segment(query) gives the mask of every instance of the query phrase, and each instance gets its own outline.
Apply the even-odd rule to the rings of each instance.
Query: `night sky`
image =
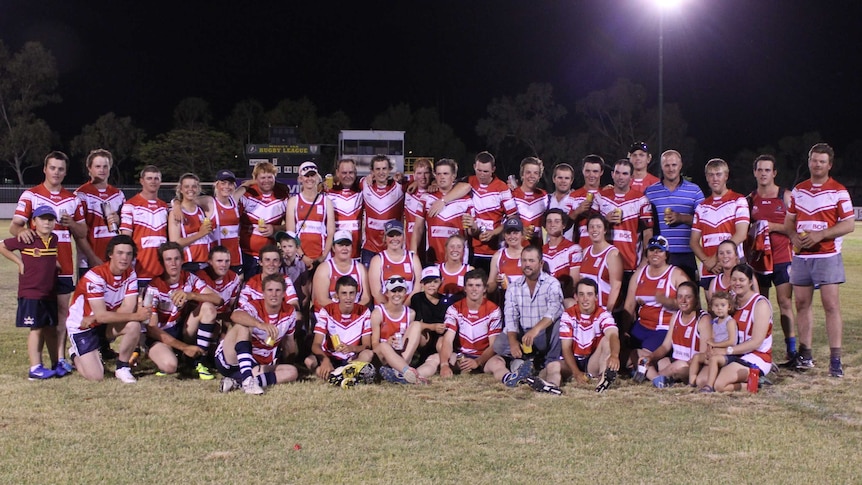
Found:
[[[186,96],[207,98],[217,121],[229,113],[236,101],[256,97],[270,110],[279,99],[309,97],[323,114],[344,109],[357,129],[366,129],[374,116],[391,104],[407,101],[413,108],[435,106],[471,150],[483,149],[473,127],[493,97],[522,93],[530,82],[551,82],[557,101],[566,106],[573,118],[575,101],[624,77],[647,87],[654,105],[658,86],[658,10],[650,0],[556,1],[314,2],[202,2],[0,1],[0,36],[12,51],[28,40],[40,40],[59,59],[61,104],[38,113],[67,141],[106,111],[130,117],[151,136],[171,129],[173,107]],[[665,101],[679,103],[693,137],[714,156],[730,157],[739,150],[776,142],[781,137],[817,130],[837,148],[858,137],[858,108],[862,105],[858,3],[842,2],[721,0],[686,0],[665,18]]]

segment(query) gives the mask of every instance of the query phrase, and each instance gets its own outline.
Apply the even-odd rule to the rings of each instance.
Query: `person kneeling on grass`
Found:
[[[616,378],[620,367],[619,354],[620,347],[619,332],[611,314],[598,304],[598,284],[592,278],[583,278],[576,284],[576,293],[577,305],[571,307],[562,314],[559,332],[562,350],[563,362],[553,362],[548,365],[549,369],[564,366],[562,373],[572,375],[574,382],[585,385],[589,380],[589,376],[602,376],[595,392],[603,392],[609,388]]]
[[[444,320],[446,327],[439,353],[431,355],[423,365],[418,368],[419,373],[423,375],[434,373],[439,364],[441,378],[452,377],[454,368],[457,373],[488,373],[494,375],[495,379],[508,385],[506,378],[513,382],[515,374],[507,372],[505,360],[494,353],[493,341],[502,333],[501,313],[498,306],[486,298],[487,286],[487,276],[483,269],[475,269],[465,274],[465,283],[466,298],[455,303],[447,309]],[[456,336],[459,342],[460,353],[453,355],[453,349]]]
[[[676,299],[678,310],[671,319],[669,329],[661,345],[656,350],[644,356],[646,370],[644,374],[658,388],[670,387],[674,380],[694,382],[694,377],[689,377],[694,369],[699,367],[696,363],[705,356],[706,342],[702,329],[704,325],[710,325],[710,316],[701,310],[697,285],[690,281],[684,281],[677,289]],[[693,376],[697,376],[695,370]]]
[[[370,363],[374,355],[371,349],[371,312],[364,306],[356,304],[355,300],[358,284],[352,276],[344,275],[337,280],[335,288],[337,302],[330,303],[317,312],[317,320],[314,330],[314,338],[311,349],[312,355],[306,358],[306,366],[315,372],[318,378],[328,380],[333,370],[355,361]]]
[[[387,381],[397,383],[428,384],[428,380],[409,364],[420,342],[422,328],[421,323],[415,321],[415,312],[405,305],[407,286],[404,277],[392,277],[385,282],[384,289],[385,303],[377,306],[371,314],[372,336],[372,347],[376,355],[384,365],[381,369],[381,376]]]
[[[14,237],[0,241],[0,254],[17,264],[19,276],[16,326],[30,329],[27,341],[27,348],[30,365],[28,377],[31,381],[65,376],[67,372],[59,362],[57,340],[58,310],[55,284],[58,238],[52,232],[56,219],[56,215],[50,206],[40,206],[34,210],[32,218],[37,236],[31,243],[22,242]],[[46,369],[42,364],[42,349],[47,346],[52,368]],[[20,252],[20,256],[13,253],[16,249]]]
[[[104,337],[109,341],[122,336],[116,363],[115,376],[125,383],[137,382],[129,367],[129,360],[139,341],[142,327],[141,322],[151,317],[152,307],[139,304],[137,276],[132,266],[137,254],[137,247],[130,236],[120,235],[112,238],[106,249],[106,262],[89,270],[79,281],[74,292],[66,324],[75,366],[79,374],[87,380],[103,380],[104,369],[99,350],[101,340],[97,326],[104,326]]]
[[[704,391],[709,392],[715,391],[713,387],[719,371],[726,363],[724,356],[717,358],[708,358],[713,348],[724,349],[737,344],[737,333],[738,325],[731,315],[734,303],[731,293],[718,291],[713,294],[710,303],[713,319],[705,318],[698,322],[701,352],[692,357],[689,373],[689,384],[694,386],[702,365],[708,365],[710,369]],[[718,280],[719,276],[714,281]]]
[[[204,281],[193,274],[182,270],[183,260],[182,247],[175,242],[166,242],[159,247],[158,256],[165,271],[158,277],[153,279],[146,291],[154,293],[153,300],[154,313],[148,321],[146,330],[148,339],[149,356],[159,369],[158,375],[173,374],[177,372],[178,362],[176,351],[181,352],[190,358],[194,359],[195,369],[201,380],[211,380],[215,378],[203,362],[203,358],[213,338],[216,315],[216,307],[223,303],[221,296],[209,287]],[[185,343],[193,340],[197,345]]]
[[[216,350],[215,360],[219,372],[224,376],[220,383],[219,391],[228,392],[241,387],[246,394],[260,395],[264,393],[263,388],[280,383],[295,381],[298,376],[297,368],[292,365],[277,363],[277,351],[281,348],[282,356],[296,355],[296,344],[294,337],[296,322],[296,310],[283,299],[286,286],[284,276],[280,274],[269,274],[262,279],[263,298],[249,300],[243,306],[232,313],[231,318],[234,324]]]

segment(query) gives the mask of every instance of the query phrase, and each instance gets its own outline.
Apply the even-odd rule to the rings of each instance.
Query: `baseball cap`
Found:
[[[506,220],[504,224],[504,233],[513,231],[517,231],[522,232],[524,228],[520,218],[514,217],[516,218],[511,218]]]
[[[312,172],[317,173],[318,169],[317,165],[312,161],[306,161],[301,164],[299,170],[299,175],[304,176]]]
[[[337,243],[341,242],[346,241],[352,245],[352,232],[345,230],[339,230],[335,232],[334,237],[333,243],[337,244]]]
[[[435,279],[440,279],[441,277],[440,271],[438,266],[434,265],[433,266],[429,266],[423,269],[421,273],[421,282],[424,283],[428,280]]]
[[[642,141],[638,141],[640,142],[634,142],[630,147],[628,153],[633,153],[636,151],[640,150],[649,153],[648,147],[646,143]]]
[[[668,249],[669,244],[666,238],[660,235],[650,238],[648,245],[648,249],[660,249],[667,252],[669,248]]]
[[[388,235],[391,232],[397,232],[404,235],[404,228],[402,222],[398,220],[393,219],[385,223],[384,228],[384,234]]]
[[[36,218],[41,217],[49,216],[56,220],[57,218],[56,214],[51,207],[46,205],[43,205],[36,208],[33,212],[32,217]]]
[[[280,231],[275,233],[274,237],[276,241],[280,243],[283,239],[289,238],[294,240],[299,245],[299,239],[296,234],[290,231]]]
[[[236,182],[236,176],[232,171],[228,170],[221,170],[216,174],[215,181],[221,181],[230,180]]]
[[[407,288],[406,283],[404,278],[400,276],[390,277],[386,282],[386,286],[385,284],[386,291],[393,291],[400,288],[406,290]]]

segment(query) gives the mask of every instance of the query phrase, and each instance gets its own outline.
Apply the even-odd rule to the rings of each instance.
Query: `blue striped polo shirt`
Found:
[[[674,211],[679,213],[693,215],[697,205],[704,201],[704,195],[700,187],[689,181],[682,179],[681,184],[677,186],[675,190],[671,191],[661,182],[653,184],[646,189],[645,194],[655,209],[656,225],[658,232],[668,240],[670,253],[682,253],[691,252],[690,243],[691,226],[686,224],[677,224],[671,227],[665,224],[663,215],[666,208],[670,208]]]

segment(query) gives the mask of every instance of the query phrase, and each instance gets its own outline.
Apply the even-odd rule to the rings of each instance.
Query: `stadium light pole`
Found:
[[[659,26],[658,47],[659,59],[658,82],[658,132],[657,136],[658,154],[663,153],[663,114],[664,92],[663,83],[664,47],[664,18],[667,11],[676,7],[682,0],[654,0],[657,5],[659,12]]]

